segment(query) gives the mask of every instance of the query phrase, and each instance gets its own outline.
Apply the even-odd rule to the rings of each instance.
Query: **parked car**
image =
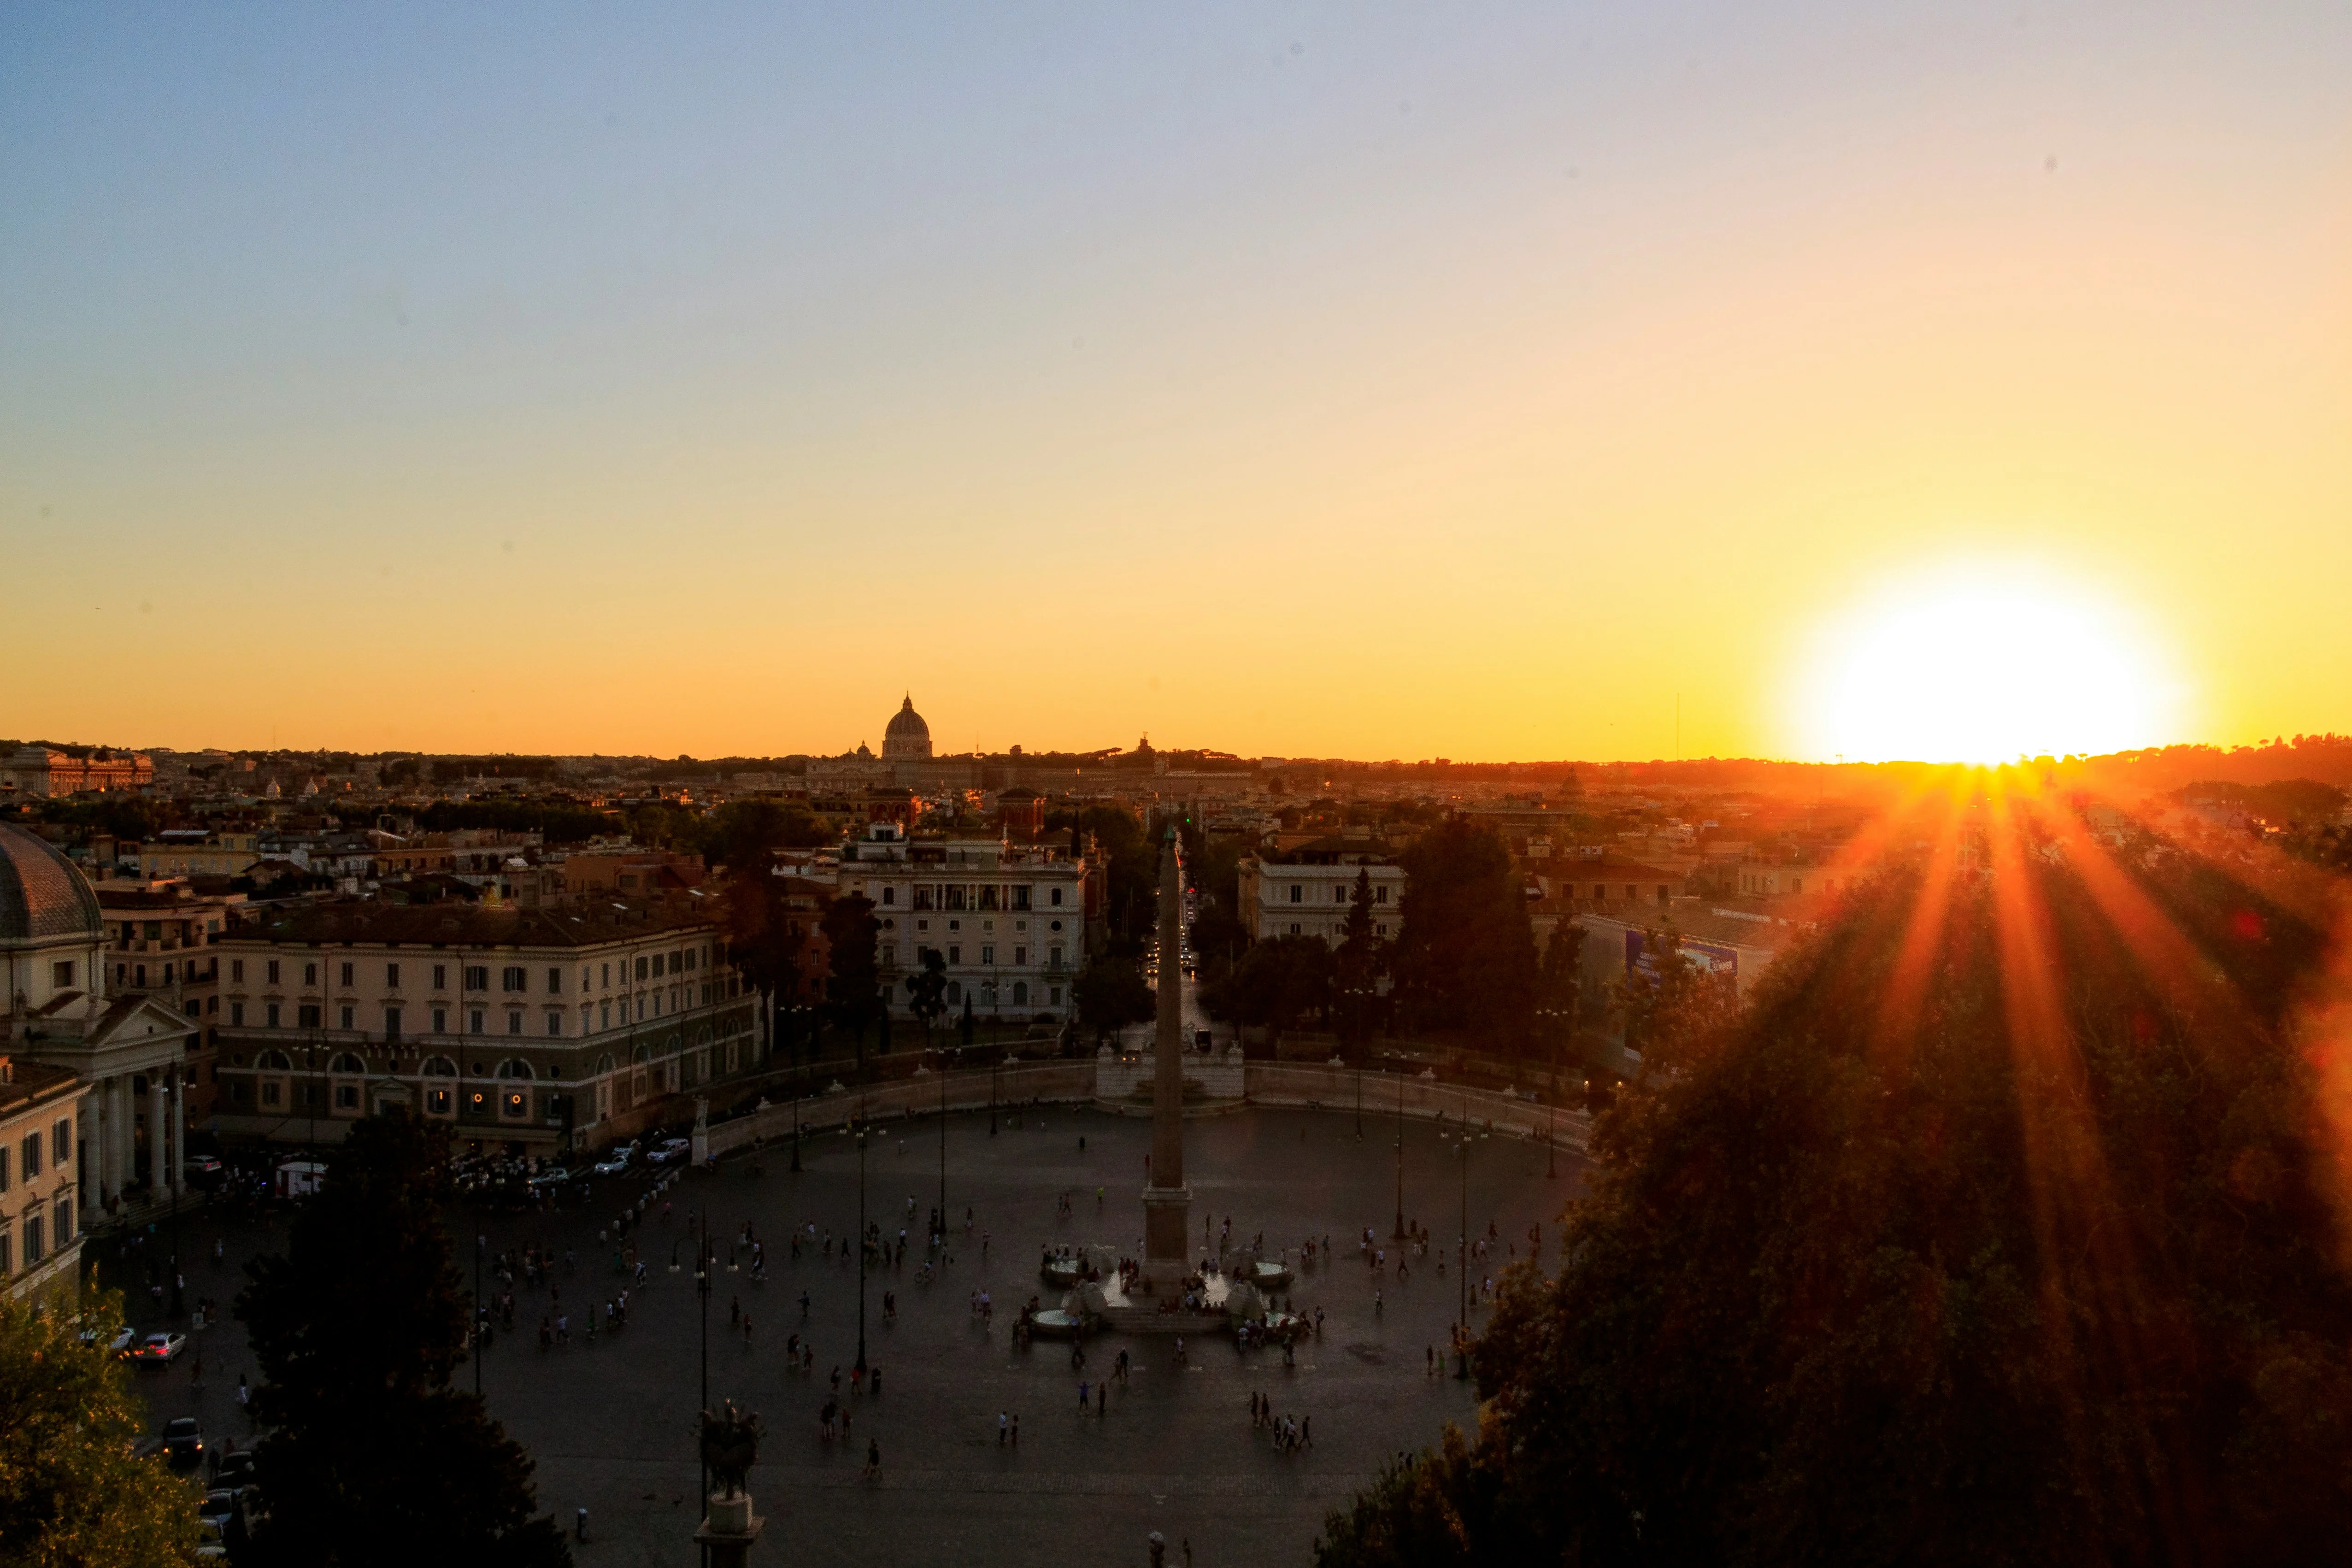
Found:
[[[184,1161],[184,1176],[191,1183],[204,1185],[218,1179],[224,1169],[222,1163],[216,1158],[207,1155],[191,1155]]]
[[[215,1488],[233,1491],[253,1482],[256,1475],[254,1452],[248,1448],[225,1453],[221,1458],[217,1471],[214,1479]]]
[[[142,1364],[166,1364],[176,1359],[185,1347],[185,1334],[168,1332],[157,1332],[146,1335],[133,1354],[133,1359]]]
[[[649,1163],[665,1166],[677,1164],[686,1160],[691,1150],[690,1140],[684,1138],[670,1138],[662,1143],[648,1155]]]
[[[236,1488],[216,1486],[205,1493],[197,1511],[200,1518],[215,1521],[225,1520],[236,1511],[238,1505],[238,1491]]]
[[[198,1539],[194,1555],[199,1563],[226,1563],[229,1557],[225,1532],[226,1516],[217,1517],[200,1515]]]
[[[174,1469],[194,1469],[201,1460],[205,1443],[198,1423],[193,1416],[171,1419],[164,1427],[163,1447],[168,1462]]]
[[[625,1147],[614,1149],[592,1166],[593,1172],[598,1176],[613,1176],[625,1174],[630,1166],[630,1151]]]
[[[119,1325],[110,1332],[94,1323],[80,1330],[79,1340],[83,1344],[96,1344],[103,1339],[110,1353],[117,1356],[128,1354],[135,1343],[137,1337],[134,1331],[127,1325]]]
[[[573,1179],[573,1173],[564,1166],[550,1166],[530,1179],[530,1185],[534,1187],[551,1186],[567,1183]]]

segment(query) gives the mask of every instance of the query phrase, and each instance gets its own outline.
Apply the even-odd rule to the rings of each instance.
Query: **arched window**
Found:
[[[290,1070],[291,1064],[288,1056],[282,1051],[269,1051],[261,1053],[257,1061],[257,1070],[267,1071],[286,1071]]]
[[[329,1072],[340,1075],[362,1075],[365,1071],[364,1063],[353,1053],[344,1052],[335,1056],[330,1065]]]
[[[1029,987],[1025,981],[1015,981],[1013,986],[1013,1001],[1015,1006],[1026,1005],[1029,999]]]
[[[457,1066],[453,1061],[444,1056],[436,1056],[427,1060],[423,1065],[422,1071],[425,1076],[457,1077]]]
[[[499,1079],[530,1081],[534,1075],[531,1067],[522,1060],[510,1058],[501,1061],[497,1069],[497,1075]]]
[[[649,1047],[644,1044],[639,1044],[633,1051],[632,1061],[637,1063],[646,1063],[651,1060],[651,1051]]]
[[[593,1075],[598,1076],[608,1074],[615,1071],[616,1063],[613,1055],[609,1052],[599,1056],[593,1070]]]

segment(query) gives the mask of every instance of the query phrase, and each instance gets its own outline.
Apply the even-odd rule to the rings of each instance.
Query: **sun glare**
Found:
[[[1960,583],[1949,580],[1879,601],[1830,639],[1811,694],[1819,754],[1864,761],[2003,762],[2023,756],[2105,753],[2160,741],[2170,719],[2167,686],[2151,658],[2115,614],[2095,604],[2040,589],[1983,582]]]

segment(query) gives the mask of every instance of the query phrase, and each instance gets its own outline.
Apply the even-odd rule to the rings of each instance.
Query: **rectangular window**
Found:
[[[547,992],[551,995],[561,994],[562,972],[560,967],[550,967],[547,971]]]
[[[15,1271],[13,1255],[14,1247],[13,1235],[4,1228],[0,1228],[0,1279],[5,1279]]]
[[[242,983],[245,979],[245,964],[243,959],[236,958],[231,961],[231,980],[236,983]]]
[[[266,1107],[274,1107],[282,1103],[282,1083],[275,1079],[263,1082],[261,1088],[261,1103]]]
[[[43,1221],[40,1214],[33,1213],[25,1218],[24,1266],[29,1270],[40,1261],[44,1254],[43,1235]]]
[[[446,989],[446,965],[436,964],[432,967],[432,988],[436,990]]]
[[[952,945],[947,948],[947,962],[950,965],[961,965],[961,952],[960,946]]]
[[[611,983],[610,975],[610,965],[608,961],[599,964],[600,988],[609,988]]]
[[[74,984],[75,964],[71,961],[58,961],[53,964],[53,987],[61,989],[70,988]]]
[[[1048,988],[1049,1001],[1050,1005],[1058,1006],[1062,1004],[1062,988],[1057,986]]]
[[[298,1027],[308,1030],[315,1030],[320,1026],[321,1009],[318,1004],[301,1004],[298,1009]]]
[[[636,979],[641,982],[648,977],[649,960],[645,956],[636,956],[635,972]]]
[[[1027,884],[1016,884],[1010,889],[1011,902],[1010,907],[1017,911],[1025,911],[1031,907],[1032,887]]]
[[[611,1004],[608,1000],[599,1004],[599,1029],[607,1029],[611,1028]]]
[[[72,1122],[68,1119],[61,1119],[55,1124],[52,1130],[51,1144],[55,1163],[62,1166],[70,1160],[72,1152]]]
[[[1057,886],[1051,890],[1050,904],[1055,907],[1064,904],[1064,889]]]
[[[1374,890],[1374,902],[1383,904],[1388,902],[1391,890],[1386,884],[1377,886]]]
[[[345,1030],[355,1029],[355,1009],[348,1004],[340,1008],[340,1028]]]
[[[1057,970],[1064,967],[1064,947],[1059,945],[1054,945],[1049,951],[1049,967]]]
[[[446,1009],[435,1007],[432,1010],[432,1031],[436,1034],[444,1034],[447,1032],[447,1013]]]
[[[11,1151],[4,1145],[0,1145],[0,1192],[6,1192],[10,1185],[10,1166]]]
[[[358,1085],[341,1083],[334,1086],[334,1105],[337,1110],[355,1110],[359,1103]]]
[[[241,1001],[232,1001],[229,1009],[231,1027],[242,1027],[245,1022],[245,1004]]]
[[[464,988],[470,991],[486,991],[488,988],[488,969],[487,966],[466,966],[464,972]]]
[[[507,992],[520,992],[527,990],[527,970],[520,966],[509,966],[504,968],[501,977],[501,989]]]
[[[397,963],[388,963],[385,968],[385,983],[388,988],[397,989],[401,984],[400,967]]]
[[[52,1218],[55,1244],[61,1249],[74,1239],[75,1229],[70,1191],[60,1193],[52,1205]]]
[[[356,966],[350,962],[342,962],[340,967],[340,984],[348,988],[355,983],[354,974]]]
[[[37,1176],[43,1168],[42,1156],[42,1134],[36,1130],[24,1137],[21,1147],[21,1166],[24,1177],[28,1182]]]
[[[268,961],[266,967],[266,979],[268,984],[275,986],[280,983],[280,962],[274,958]]]
[[[981,963],[984,966],[992,966],[995,962],[993,946],[983,945],[981,950]]]
[[[469,1010],[468,1022],[469,1032],[478,1035],[486,1033],[486,1013],[484,1009],[477,1008]]]
[[[508,1015],[508,1035],[520,1035],[523,1031],[523,1015],[520,1010],[510,1009]]]
[[[396,1008],[386,1008],[384,1011],[384,1026],[383,1032],[386,1041],[397,1041],[401,1036],[402,1010]]]
[[[266,1005],[266,1026],[272,1029],[280,1027],[280,1005],[273,1002]]]
[[[546,1015],[546,1033],[550,1036],[561,1036],[563,1032],[563,1014],[559,1010],[550,1009]]]
[[[303,985],[307,988],[315,988],[318,984],[318,965],[314,962],[305,962],[303,968]]]
[[[1014,946],[1013,963],[1017,967],[1025,965],[1027,961],[1025,946]]]
[[[1303,902],[1303,887],[1299,884],[1290,884],[1289,889],[1289,902],[1296,904]]]
[[[583,964],[580,989],[584,992],[592,988],[592,980],[593,971],[590,966]]]
[[[885,884],[882,890],[882,904],[886,906],[895,905],[895,885]]]

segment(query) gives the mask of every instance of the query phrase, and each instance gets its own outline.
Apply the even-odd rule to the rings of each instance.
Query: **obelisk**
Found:
[[[1160,873],[1152,1155],[1150,1184],[1144,1189],[1146,1261],[1183,1267],[1189,1248],[1189,1189],[1184,1184],[1182,1125],[1184,1028],[1182,1001],[1183,948],[1183,883],[1177,831],[1171,822],[1163,845]]]

